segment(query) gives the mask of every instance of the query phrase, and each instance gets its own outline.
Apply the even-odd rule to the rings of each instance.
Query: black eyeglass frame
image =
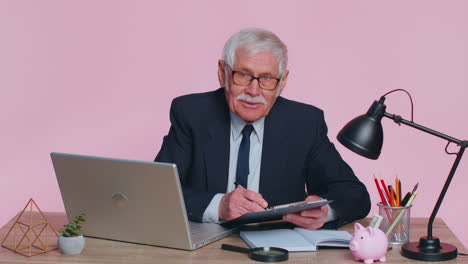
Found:
[[[259,86],[262,90],[273,91],[276,89],[281,81],[282,75],[278,78],[276,78],[270,75],[269,76],[277,81],[276,85],[271,89],[267,89],[262,87],[260,79],[264,77],[265,76],[253,76],[253,75],[242,71],[238,71],[232,70],[232,68],[227,64],[224,65],[231,69],[231,74],[233,81],[234,84],[242,86],[247,86],[251,84],[253,80],[257,80]],[[248,84],[244,85],[236,83],[234,80],[234,74],[237,73],[243,73],[248,75],[251,77]]]
[[[272,91],[276,89],[281,80],[281,76],[280,78],[276,78],[272,76],[270,76],[271,78],[276,80],[277,82],[273,89],[267,89],[262,87],[260,79],[266,76],[261,76],[257,77],[245,72],[240,71],[236,71],[232,70],[233,82],[237,85],[243,86],[247,86],[251,84],[253,80],[257,80],[258,83],[260,88],[264,90]],[[251,77],[248,84],[244,85],[239,84],[234,82],[234,74],[237,73],[243,73],[248,75]]]

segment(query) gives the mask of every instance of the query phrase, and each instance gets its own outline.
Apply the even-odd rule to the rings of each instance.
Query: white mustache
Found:
[[[240,100],[245,101],[251,103],[257,103],[266,104],[266,101],[262,96],[252,97],[246,94],[241,94],[235,98],[237,99],[235,100]]]

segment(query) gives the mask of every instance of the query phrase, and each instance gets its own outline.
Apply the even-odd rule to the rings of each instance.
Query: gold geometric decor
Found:
[[[4,239],[1,246],[20,254],[28,257],[37,255],[48,252],[57,248],[56,242],[58,235],[51,225],[50,225],[45,216],[33,199],[30,199],[23,210],[19,215]],[[49,242],[53,242],[55,244],[49,244]]]

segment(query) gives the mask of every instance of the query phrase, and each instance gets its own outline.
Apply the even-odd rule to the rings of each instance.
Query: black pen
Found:
[[[401,203],[402,206],[404,206],[408,201],[411,195],[410,191],[409,193],[408,191],[407,193],[403,199]]]
[[[418,186],[419,183],[417,183],[414,187],[412,191],[413,192],[409,192],[407,193],[402,201],[402,205],[404,206],[408,201],[411,195],[417,190]]]
[[[417,183],[414,187],[411,193],[411,194],[415,193],[418,187],[419,183]]]

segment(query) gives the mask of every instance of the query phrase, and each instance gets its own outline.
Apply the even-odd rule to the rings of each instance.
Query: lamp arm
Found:
[[[441,204],[444,198],[453,177],[461,159],[465,150],[468,145],[468,141],[462,141],[444,134],[420,125],[410,121],[404,119],[400,116],[390,114],[384,111],[384,116],[393,120],[400,125],[402,123],[409,126],[430,134],[441,138],[449,141],[455,143],[460,146],[460,149],[450,171],[446,181],[436,203],[429,220],[428,227],[428,232],[427,239],[433,239],[432,234],[432,226]]]
[[[406,125],[417,129],[422,131],[447,140],[461,146],[463,142],[464,141],[449,136],[431,129],[415,123],[404,119],[400,116],[391,114],[384,112],[384,116],[391,119],[398,124],[402,123]]]
[[[438,211],[447,191],[453,177],[466,147],[466,143],[465,142],[465,146],[462,146],[457,154],[456,153],[457,156],[453,164],[445,183],[441,192],[434,208],[431,214],[428,224],[428,236],[427,234],[428,239],[432,239],[432,226]]]

